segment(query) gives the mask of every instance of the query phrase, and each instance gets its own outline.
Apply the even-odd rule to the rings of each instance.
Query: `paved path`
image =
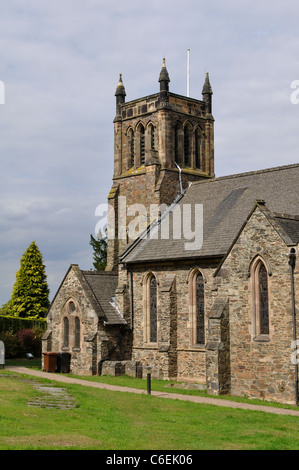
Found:
[[[152,391],[150,395],[161,398],[174,399],[202,404],[215,405],[229,408],[250,410],[255,411],[261,411],[281,415],[299,416],[299,410],[292,410],[267,406],[247,404],[248,403],[240,403],[222,399],[172,393]],[[117,392],[125,392],[139,394],[146,394],[148,391],[139,389],[121,386],[110,385],[108,384],[73,378],[59,374],[44,372],[23,367],[11,366],[4,369],[11,371],[32,376],[46,378],[58,382],[75,384]]]

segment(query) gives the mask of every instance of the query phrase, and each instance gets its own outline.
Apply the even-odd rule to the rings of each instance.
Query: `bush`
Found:
[[[0,340],[4,341],[5,349],[5,358],[10,359],[24,357],[27,353],[31,353],[35,357],[41,357],[41,340],[43,332],[39,330],[33,330],[28,328],[23,330],[22,330],[15,334],[9,331],[0,333]]]
[[[8,332],[1,332],[0,335],[0,340],[4,342],[5,348],[5,358],[7,359],[11,359],[21,357],[25,354],[24,353],[23,348],[17,336],[11,332],[7,331]]]
[[[32,353],[34,357],[35,356],[40,356],[41,354],[41,344],[42,332],[37,330],[33,330],[28,328],[17,333],[17,336],[22,346],[25,355],[27,353]]]

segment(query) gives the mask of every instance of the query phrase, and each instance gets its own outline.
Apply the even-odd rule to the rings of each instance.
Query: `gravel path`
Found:
[[[216,398],[201,397],[197,396],[163,392],[152,391],[150,395],[161,398],[174,399],[185,401],[188,401],[200,404],[207,404],[230,408],[257,411],[261,411],[281,415],[299,416],[299,411],[260,405],[255,405]],[[46,378],[53,381],[63,383],[69,383],[96,388],[117,392],[125,392],[139,394],[147,394],[146,390],[142,390],[128,387],[112,385],[73,378],[58,374],[39,371],[23,367],[13,367],[11,366],[4,369],[11,371],[32,376]]]

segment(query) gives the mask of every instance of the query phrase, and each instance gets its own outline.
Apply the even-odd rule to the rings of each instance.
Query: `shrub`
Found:
[[[34,357],[35,356],[39,356],[41,353],[41,342],[42,332],[38,331],[39,330],[34,330],[27,328],[17,333],[17,336],[22,346],[24,354],[28,353],[32,353]]]
[[[5,332],[1,332],[0,335],[0,340],[4,341],[5,349],[5,358],[11,359],[16,358],[23,356],[24,352],[21,343],[16,335],[9,331]]]
[[[31,353],[35,357],[41,357],[41,339],[44,331],[38,330],[34,330],[28,328],[23,330],[22,330],[15,334],[12,331],[0,332],[0,340],[4,341],[5,349],[5,358],[10,359],[24,357],[27,353]]]

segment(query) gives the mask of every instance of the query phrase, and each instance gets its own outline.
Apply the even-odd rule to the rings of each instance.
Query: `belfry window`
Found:
[[[191,159],[192,141],[192,132],[191,125],[188,123],[187,123],[184,128],[184,165],[190,167],[191,165]]]
[[[201,142],[200,133],[199,129],[196,129],[195,136],[195,164],[196,168],[201,169]]]
[[[132,168],[134,165],[135,156],[134,145],[134,133],[132,129],[130,129],[128,136],[129,155],[129,168]]]
[[[141,166],[145,165],[145,133],[144,128],[141,124],[139,127],[140,139],[140,162]]]
[[[180,126],[178,123],[175,127],[174,136],[174,143],[175,157],[175,161],[178,165],[180,163],[179,156],[179,134]]]
[[[155,129],[153,125],[150,125],[150,146],[151,150],[155,150]]]

